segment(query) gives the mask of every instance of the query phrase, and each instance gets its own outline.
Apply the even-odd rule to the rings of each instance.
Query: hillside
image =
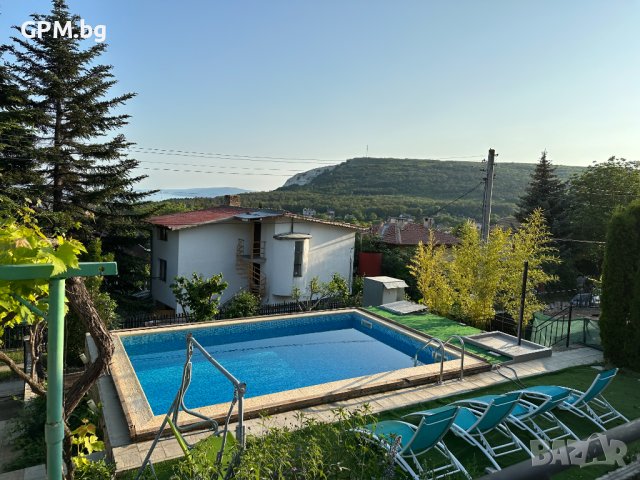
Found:
[[[372,220],[402,213],[418,216],[436,216],[436,222],[446,225],[455,223],[464,218],[480,218],[482,199],[482,180],[485,174],[482,163],[470,162],[381,158],[355,158],[347,161],[331,169],[321,171],[303,185],[296,185],[289,181],[282,187],[273,191],[242,194],[242,203],[247,206],[281,208],[300,213],[305,206],[314,209],[320,214],[332,209],[339,218],[351,214],[360,220]],[[509,163],[496,162],[492,214],[497,219],[512,215],[518,200],[527,186],[535,164]],[[582,171],[583,167],[557,166],[557,174],[564,180]],[[459,201],[446,205],[476,186],[475,190]]]

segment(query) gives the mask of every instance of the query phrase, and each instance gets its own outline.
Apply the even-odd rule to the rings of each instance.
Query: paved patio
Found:
[[[388,392],[307,408],[300,410],[274,415],[268,421],[268,426],[295,425],[295,414],[301,412],[320,421],[333,421],[332,410],[340,407],[354,409],[369,404],[373,412],[377,413],[444,397],[471,392],[479,388],[485,387],[509,381],[496,372],[492,371],[469,376],[462,381],[452,380],[440,385],[433,384]],[[129,439],[127,427],[117,394],[109,377],[101,377],[99,385],[100,394],[104,405],[104,413],[108,436],[118,472],[134,469],[140,466],[150,447],[151,441],[132,443]],[[602,352],[590,348],[582,347],[554,353],[549,357],[511,365],[520,378],[524,378],[556,371],[575,366],[592,364],[602,361]],[[182,451],[173,437],[168,437],[161,440],[153,453],[152,460],[155,463],[182,456]],[[265,429],[264,422],[259,418],[245,421],[247,434],[260,435]],[[209,433],[195,433],[186,436],[192,442],[206,437]],[[236,424],[231,424],[229,428],[231,432],[235,431]],[[0,480],[10,480],[4,478],[0,474]]]

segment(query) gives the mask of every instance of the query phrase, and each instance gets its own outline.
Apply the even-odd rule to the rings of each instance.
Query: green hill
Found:
[[[302,212],[302,208],[311,208],[322,214],[332,209],[339,219],[351,214],[359,220],[373,220],[403,213],[418,217],[435,215],[436,222],[442,224],[453,224],[464,218],[480,218],[481,214],[484,168],[484,163],[474,162],[378,158],[355,158],[345,162],[312,178],[307,184],[282,187],[270,192],[255,192],[241,195],[243,205],[257,207],[283,208],[294,212]],[[518,200],[527,186],[535,164],[509,163],[496,162],[492,214],[497,219],[513,215]],[[556,166],[559,178],[566,179],[582,171],[583,167]],[[477,188],[460,200],[453,201],[475,187]]]

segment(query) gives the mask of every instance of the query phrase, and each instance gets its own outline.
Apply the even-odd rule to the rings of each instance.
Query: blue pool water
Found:
[[[195,327],[159,333],[150,333],[122,336],[122,342],[154,414],[165,414],[179,389],[186,352],[185,336],[190,330],[201,345],[234,376],[247,384],[246,398],[413,366],[413,356],[422,343],[410,337],[376,322],[371,322],[359,314],[350,312],[252,323],[247,322],[227,326]],[[232,385],[195,349],[194,353],[192,382],[185,399],[186,406],[194,408],[230,401],[233,393]],[[433,363],[432,350],[425,350],[419,359],[424,363]]]

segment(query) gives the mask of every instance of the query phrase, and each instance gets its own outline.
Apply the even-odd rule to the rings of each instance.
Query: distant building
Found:
[[[347,279],[351,279],[355,241],[355,233],[358,228],[349,224],[325,221],[281,211],[239,207],[239,198],[232,196],[226,199],[227,205],[204,210],[159,216],[148,219],[153,226],[151,261],[152,280],[151,289],[153,299],[171,309],[180,310],[170,287],[175,276],[190,276],[194,271],[206,277],[221,273],[229,286],[222,296],[223,303],[243,288],[259,295],[265,304],[291,300],[292,288],[297,287],[304,291],[310,280],[317,276],[322,281],[328,281],[335,272]]]
[[[316,216],[316,210],[311,208],[303,208],[303,216],[308,217],[312,217]]]
[[[416,246],[421,242],[424,244],[429,243],[430,233],[433,232],[436,244],[447,247],[451,247],[460,243],[460,240],[452,234],[436,230],[432,218],[425,218],[422,223],[416,223],[405,216],[399,217],[392,217],[386,222],[376,226],[372,229],[372,233],[380,238],[383,243],[396,246]]]

